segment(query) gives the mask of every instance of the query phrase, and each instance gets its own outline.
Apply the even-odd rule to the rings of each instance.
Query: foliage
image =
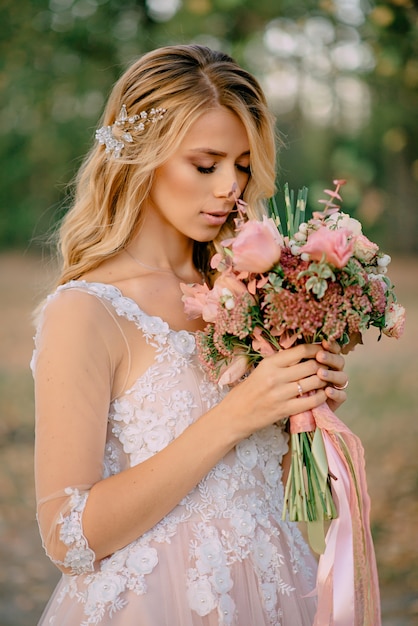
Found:
[[[418,73],[417,53],[417,12],[411,0],[395,0],[378,3],[366,12],[359,2],[296,0],[174,0],[163,3],[153,0],[14,0],[3,0],[0,9],[0,83],[2,91],[0,123],[2,164],[0,218],[0,246],[22,246],[46,233],[65,210],[65,190],[92,141],[106,96],[115,80],[130,61],[151,48],[169,43],[196,41],[226,50],[257,75],[265,87],[288,147],[281,155],[282,178],[289,180],[291,187],[299,188],[301,178],[308,184],[313,200],[330,177],[347,177],[346,209],[353,213],[358,205],[359,218],[372,229],[388,229],[389,209],[392,222],[390,244],[397,240],[400,250],[416,250],[417,216],[411,204],[418,175],[415,147],[418,137],[416,121]],[[357,109],[350,99],[358,92]],[[297,93],[291,92],[292,84],[297,84]],[[397,217],[393,234],[393,213]]]

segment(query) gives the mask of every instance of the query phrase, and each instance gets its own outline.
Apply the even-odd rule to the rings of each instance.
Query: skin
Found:
[[[320,345],[299,345],[266,358],[245,380],[234,387],[223,401],[206,413],[168,446],[143,463],[97,483],[92,487],[83,518],[85,535],[99,560],[128,544],[162,519],[236,444],[256,431],[289,415],[308,410],[326,401],[334,411],[346,398],[346,393],[333,388],[345,384],[344,361],[336,345],[324,343]],[[106,261],[83,279],[114,284],[127,296],[137,301],[149,314],[162,316],[172,328],[194,331],[202,327],[202,320],[187,320],[184,314],[179,283],[202,280],[192,261],[193,240],[209,241],[215,237],[234,204],[229,191],[236,185],[238,196],[248,182],[250,159],[248,138],[242,122],[227,109],[216,108],[202,115],[194,124],[174,155],[158,169],[145,211],[144,223],[128,250]],[[127,371],[126,355],[122,344],[113,381],[115,387],[122,379],[129,385],[148,367],[153,356],[148,345],[139,338],[133,347],[128,381],[121,373]],[[51,435],[51,442],[45,441],[41,466],[53,468],[60,451]],[[54,377],[54,364],[52,359],[40,375]],[[107,417],[108,401],[106,397],[99,408],[105,424]],[[300,398],[298,384],[311,395]],[[129,254],[153,269],[139,266]],[[80,443],[75,436],[74,447]]]

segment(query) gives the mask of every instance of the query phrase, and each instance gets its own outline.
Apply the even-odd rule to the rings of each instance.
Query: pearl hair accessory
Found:
[[[123,149],[127,143],[133,143],[134,139],[131,133],[133,132],[142,133],[145,129],[146,125],[154,123],[162,119],[166,111],[164,108],[153,108],[148,111],[144,110],[139,113],[132,116],[128,115],[125,103],[121,108],[119,115],[113,125],[100,127],[102,128],[96,130],[95,137],[99,144],[107,146],[105,151],[108,155],[113,152],[114,158],[119,158]],[[120,128],[122,133],[120,138],[116,138],[113,133],[115,127]]]

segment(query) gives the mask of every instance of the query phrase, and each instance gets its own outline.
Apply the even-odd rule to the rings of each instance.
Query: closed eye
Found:
[[[205,174],[209,174],[214,172],[215,170],[215,165],[213,165],[209,167],[197,166],[197,169],[200,173]]]
[[[210,174],[214,172],[216,168],[216,164],[213,165],[209,167],[197,166],[197,169],[200,173],[205,174]],[[248,175],[252,174],[251,173],[251,169],[250,166],[245,166],[237,164],[236,167],[239,171]]]

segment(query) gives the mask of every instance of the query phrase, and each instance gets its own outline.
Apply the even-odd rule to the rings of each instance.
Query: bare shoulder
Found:
[[[48,298],[40,317],[38,327],[44,338],[49,337],[53,342],[74,341],[84,343],[94,341],[103,342],[103,338],[118,334],[117,327],[114,322],[114,316],[110,307],[103,299],[95,296],[84,289],[79,289],[75,286],[74,288],[59,289]]]

